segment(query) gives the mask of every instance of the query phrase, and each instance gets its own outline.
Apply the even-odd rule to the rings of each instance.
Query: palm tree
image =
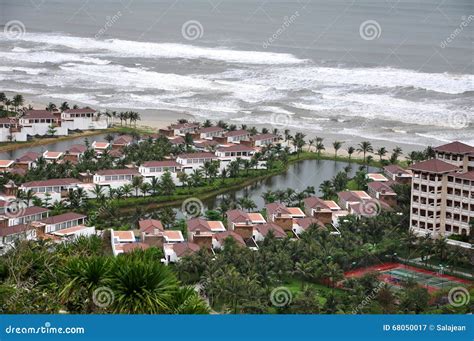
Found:
[[[334,154],[335,152],[334,156],[335,160],[337,158],[337,154],[338,150],[342,147],[342,142],[340,141],[335,141],[333,142]]]
[[[392,154],[390,158],[390,162],[392,163],[396,163],[398,159],[402,153],[402,149],[398,146],[397,146],[392,150]]]
[[[377,149],[376,154],[379,156],[380,160],[381,162],[382,160],[382,159],[387,153],[387,151],[385,147],[380,147],[382,148]]]
[[[104,194],[104,190],[103,189],[100,185],[96,184],[95,185],[91,192],[93,193],[96,198],[102,198]]]
[[[321,151],[325,150],[325,148],[323,142],[323,138],[317,137],[316,140],[316,145],[315,147],[319,158],[321,155]]]
[[[134,176],[132,180],[132,186],[135,190],[135,196],[138,197],[138,192],[143,183],[143,178],[140,176]]]
[[[349,156],[349,161],[351,161],[352,154],[355,152],[355,148],[353,146],[349,146],[351,147],[348,147],[347,152]]]
[[[13,97],[13,101],[12,101],[15,108],[15,111],[17,111],[19,106],[22,106],[24,102],[23,96],[20,94],[18,94]]]
[[[156,314],[169,312],[171,310],[173,297],[178,287],[177,281],[174,275],[168,267],[153,260],[134,258],[117,257],[112,271],[110,275],[109,285],[114,294],[114,299],[110,310],[115,313],[126,314]]]
[[[363,161],[365,164],[366,160],[366,153],[371,152],[373,152],[373,148],[370,141],[363,141],[359,143],[357,150],[360,154],[361,151],[363,154]]]
[[[329,180],[324,180],[319,187],[320,190],[323,194],[323,198],[326,200],[330,199],[334,194],[334,190],[332,182]]]
[[[70,109],[68,102],[64,101],[66,102],[64,102],[60,105],[60,109],[62,113],[63,112],[69,109]]]

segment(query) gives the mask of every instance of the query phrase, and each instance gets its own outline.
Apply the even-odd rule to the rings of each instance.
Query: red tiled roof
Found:
[[[87,149],[87,147],[85,145],[75,144],[71,146],[70,146],[68,150],[69,153],[72,154],[79,154],[84,153]]]
[[[0,124],[17,124],[17,119],[13,117],[0,117]]]
[[[173,160],[165,160],[163,161],[148,161],[144,163],[143,162],[143,167],[181,167],[181,165],[175,161]]]
[[[194,232],[198,231],[203,232],[212,232],[210,228],[207,220],[200,218],[194,218],[187,221],[187,227],[189,231]]]
[[[67,113],[95,113],[96,111],[96,110],[89,108],[80,108],[76,109],[68,109],[63,112]]]
[[[206,133],[215,132],[224,131],[224,129],[218,126],[213,126],[209,127],[206,127],[202,128],[197,131],[199,133]]]
[[[124,169],[111,169],[98,171],[96,174],[99,175],[103,176],[106,175],[138,175],[140,174],[137,169],[133,168],[126,168]]]
[[[304,199],[304,205],[308,207],[313,209],[319,207],[322,209],[325,209],[330,210],[330,207],[321,199],[317,197],[313,196],[309,197]]]
[[[118,136],[115,140],[114,138],[113,144],[128,144],[133,141],[133,137],[129,135],[120,135],[122,136]]]
[[[188,153],[179,155],[179,158],[183,159],[187,159],[204,158],[211,158],[213,159],[218,158],[212,153],[203,152],[200,152],[196,153]]]
[[[283,229],[279,226],[273,223],[267,223],[263,224],[259,224],[254,227],[265,237],[266,236],[267,236],[270,231],[272,231],[275,237],[278,238],[283,238],[287,236],[287,235]]]
[[[0,229],[0,237],[3,237],[11,235],[17,234],[30,230],[34,230],[34,228],[33,227],[26,224],[20,224],[18,225],[11,226],[5,227]]]
[[[234,223],[241,222],[245,222],[248,220],[250,220],[250,218],[247,213],[241,210],[236,209],[234,210],[230,210],[226,212],[227,218],[229,221]]]
[[[82,182],[74,178],[62,178],[60,179],[53,179],[36,181],[28,182],[21,185],[24,187],[32,187],[61,186],[65,186],[69,185],[78,184]]]
[[[236,130],[234,131],[229,131],[223,136],[227,137],[231,137],[245,135],[249,135],[249,132],[245,130]]]
[[[183,243],[179,243],[173,244],[173,249],[178,257],[189,255],[196,252],[200,250],[200,246],[194,243],[189,242],[185,242]]]
[[[343,200],[347,202],[360,202],[363,200],[353,192],[351,191],[344,191],[337,193],[337,194],[340,200]]]
[[[366,185],[370,188],[377,192],[381,192],[385,190],[386,194],[396,194],[392,188],[385,182],[370,182]]]
[[[42,222],[48,225],[53,224],[57,224],[74,220],[83,219],[87,217],[86,215],[80,214],[73,212],[69,212],[55,216],[51,216],[41,221]]]
[[[24,118],[30,119],[58,119],[52,112],[45,110],[29,110],[25,112]]]
[[[270,203],[266,205],[265,205],[267,212],[267,217],[271,215],[279,213],[284,214],[290,214],[290,212],[284,204],[275,202],[274,203]]]
[[[318,226],[319,227],[326,227],[318,219],[310,217],[305,217],[303,218],[297,218],[294,220],[296,224],[298,224],[302,229],[306,230],[313,224]]]
[[[422,171],[434,173],[445,173],[453,171],[458,169],[458,167],[446,162],[436,159],[429,159],[431,160],[424,161],[414,164],[409,168],[416,171]]]
[[[243,246],[246,246],[244,239],[238,234],[233,231],[227,231],[223,232],[220,232],[213,235],[213,238],[217,239],[218,241],[222,241],[230,237],[231,238],[232,238],[239,244]]]
[[[467,180],[469,180],[473,181],[474,179],[474,171],[468,171],[470,172],[458,173],[454,172],[447,174],[456,178]]]
[[[155,229],[157,229],[164,232],[164,228],[160,220],[150,219],[145,219],[147,220],[143,220],[139,221],[139,227],[140,231],[145,233],[152,234],[153,234]]]
[[[474,152],[474,147],[460,142],[459,141],[455,141],[444,145],[433,148],[435,151],[440,152],[444,152],[456,154],[466,154]]]
[[[222,152],[230,152],[249,151],[254,151],[254,148],[245,145],[239,144],[235,144],[237,145],[234,145],[227,147],[218,148],[217,151]]]
[[[390,173],[395,174],[401,173],[404,174],[409,174],[407,171],[398,165],[394,165],[388,165],[384,167],[384,170]]]
[[[35,152],[27,152],[21,156],[15,161],[18,163],[26,163],[36,161],[40,156],[40,154]]]
[[[49,212],[49,209],[37,206],[30,206],[32,207],[28,207],[20,214],[22,215],[18,215],[17,218],[25,217],[35,215]]]

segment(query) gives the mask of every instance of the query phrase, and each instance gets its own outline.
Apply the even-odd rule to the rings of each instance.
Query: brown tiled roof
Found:
[[[204,232],[212,232],[210,228],[207,220],[200,218],[194,218],[187,221],[187,227],[190,232],[195,232],[199,230],[199,231]]]
[[[23,217],[25,217],[33,215],[45,213],[49,212],[49,209],[37,206],[30,206],[32,207],[28,207],[20,214],[22,215],[17,216],[18,218]]]
[[[0,124],[16,124],[18,123],[16,118],[12,117],[0,117]]]
[[[474,181],[474,171],[468,171],[470,172],[458,173],[454,172],[447,174],[453,176],[457,178],[462,179]]]
[[[351,191],[344,191],[337,193],[337,194],[340,200],[343,200],[347,202],[360,202],[363,200],[353,192]]]
[[[81,183],[82,182],[74,178],[62,178],[60,179],[53,179],[36,181],[28,182],[21,185],[24,187],[29,187],[58,186],[64,186]]]
[[[449,163],[436,159],[429,159],[431,160],[424,161],[414,164],[409,168],[416,171],[422,171],[434,173],[444,173],[451,172],[458,169],[458,167]]]
[[[150,219],[145,219],[147,220],[143,220],[139,221],[139,227],[140,231],[145,233],[152,234],[153,234],[155,229],[157,229],[164,232],[164,228],[160,220]]]
[[[98,171],[96,174],[99,175],[103,176],[106,175],[138,175],[140,174],[137,169],[133,168],[126,168],[124,169],[111,169]]]
[[[180,164],[173,160],[165,160],[163,161],[148,161],[144,163],[143,164],[144,167],[181,167],[181,164]]]
[[[395,174],[401,173],[404,174],[409,174],[409,172],[408,172],[404,169],[398,165],[394,165],[388,165],[384,167],[384,170],[390,173]]]
[[[275,237],[278,238],[283,238],[287,236],[287,235],[283,229],[279,226],[273,223],[267,223],[263,224],[259,224],[254,227],[265,237],[266,236],[267,236],[270,231],[272,231]]]
[[[178,156],[182,159],[186,159],[201,158],[214,158],[212,159],[218,158],[212,153],[203,152],[200,152],[196,153],[189,153],[181,154]]]
[[[178,257],[189,255],[196,252],[200,250],[200,246],[194,243],[189,242],[185,242],[183,243],[179,243],[173,244],[173,249]]]
[[[226,212],[227,218],[230,221],[234,223],[241,222],[245,222],[246,220],[250,220],[250,218],[247,213],[241,210],[236,209],[234,210],[230,210]]]
[[[45,110],[29,110],[25,112],[24,118],[30,119],[58,119],[52,112]]]
[[[282,214],[290,214],[290,212],[284,204],[275,202],[274,203],[270,203],[266,205],[265,205],[267,212],[267,217],[273,214],[281,213]]]
[[[213,126],[209,127],[206,127],[202,128],[197,131],[199,133],[206,133],[215,132],[224,131],[224,129],[218,126]]]
[[[213,235],[213,238],[217,239],[218,241],[222,241],[230,237],[234,239],[237,243],[243,246],[246,246],[244,239],[238,234],[233,231],[226,231],[224,232],[220,232]]]
[[[325,209],[330,210],[330,207],[321,199],[317,197],[313,196],[309,197],[304,199],[304,205],[308,207],[313,209],[314,208],[320,207],[321,209]]]
[[[218,148],[217,151],[222,152],[230,152],[249,151],[254,151],[254,148],[245,145],[239,144],[235,144],[237,145],[234,145],[227,147]]]
[[[73,212],[69,212],[67,213],[66,213],[54,216],[51,216],[41,221],[42,222],[48,225],[53,224],[57,224],[74,220],[83,219],[87,217],[86,215],[80,214]]]
[[[2,237],[17,234],[30,230],[31,230],[35,229],[33,227],[26,224],[21,224],[12,226],[5,227],[0,229],[0,237]]]
[[[5,168],[10,166],[13,165],[14,161],[15,160],[0,160],[0,168]]]
[[[236,130],[234,131],[229,131],[223,136],[228,137],[229,137],[245,135],[249,135],[249,132],[245,130]]]
[[[27,152],[18,158],[16,161],[18,163],[32,162],[37,160],[40,156],[40,154],[35,152]]]
[[[314,224],[320,227],[325,227],[318,219],[310,217],[306,217],[302,218],[298,218],[294,219],[295,223],[305,230],[306,230],[313,224]]]
[[[74,154],[79,154],[84,153],[87,149],[87,147],[85,145],[75,144],[71,146],[70,146],[68,150],[69,153]]]
[[[183,137],[182,136],[178,136],[170,139],[169,140],[170,143],[175,145],[184,144],[184,142],[185,142]]]
[[[114,139],[113,144],[128,144],[133,141],[133,137],[129,135],[121,135]]]
[[[474,152],[474,147],[460,142],[459,141],[455,141],[444,145],[433,148],[435,151],[440,152],[444,152],[456,154],[468,154]]]
[[[393,190],[387,183],[388,182],[370,182],[367,184],[369,188],[370,188],[377,192],[381,192],[384,190],[385,190],[387,194],[396,194]]]

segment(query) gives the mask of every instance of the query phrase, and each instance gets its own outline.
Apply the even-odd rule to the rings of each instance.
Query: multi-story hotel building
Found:
[[[470,235],[470,222],[474,220],[474,147],[458,142],[453,142],[434,148],[437,157],[433,159],[414,164],[411,168],[413,172],[411,211],[410,216],[411,228],[417,235],[429,234],[433,237],[446,236],[453,234]]]

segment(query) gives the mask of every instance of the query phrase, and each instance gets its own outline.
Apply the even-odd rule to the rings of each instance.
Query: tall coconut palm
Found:
[[[336,160],[338,151],[342,146],[342,143],[344,142],[339,141],[334,141],[333,143],[334,153],[334,157]]]
[[[377,149],[376,153],[379,157],[379,158],[381,162],[383,158],[387,153],[387,151],[385,147],[380,147],[382,148]]]
[[[372,145],[370,141],[363,141],[358,144],[358,146],[357,150],[360,154],[362,151],[363,155],[363,161],[365,164],[366,160],[366,154],[370,152],[373,152],[373,148]]]

